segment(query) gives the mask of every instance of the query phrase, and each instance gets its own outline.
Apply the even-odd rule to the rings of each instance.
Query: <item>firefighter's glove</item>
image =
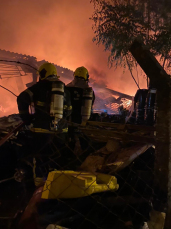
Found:
[[[31,130],[33,128],[33,124],[32,123],[28,125],[25,125],[26,130]]]
[[[68,127],[68,124],[66,119],[61,119],[58,123],[58,130],[62,130]]]

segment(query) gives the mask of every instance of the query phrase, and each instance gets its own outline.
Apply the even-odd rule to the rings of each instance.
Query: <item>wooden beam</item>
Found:
[[[136,125],[126,124],[114,123],[102,122],[92,121],[88,121],[87,124],[91,126],[96,126],[109,127],[114,128],[120,130],[140,130],[149,132],[154,131],[155,131],[156,128],[152,126],[148,126]]]
[[[152,147],[152,144],[137,144],[130,147],[122,148],[119,152],[117,158],[114,153],[114,158],[112,154],[111,154],[106,161],[105,166],[110,167],[111,167],[112,172],[117,172],[123,169],[133,162],[135,159],[145,152],[151,147]]]
[[[117,96],[131,100],[132,100],[133,96],[128,95],[117,91],[111,90],[113,89],[105,88],[105,90],[106,90]]]
[[[92,138],[103,137],[110,139],[109,138],[117,139],[125,141],[132,141],[137,142],[148,143],[155,144],[155,138],[153,137],[144,136],[140,135],[136,135],[128,133],[115,131],[106,130],[102,130],[100,131],[96,129],[82,129],[82,132],[88,136]]]

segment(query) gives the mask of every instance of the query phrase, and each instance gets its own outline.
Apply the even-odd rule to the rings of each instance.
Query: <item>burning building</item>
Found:
[[[0,117],[4,116],[9,115],[13,113],[18,113],[16,101],[14,94],[17,95],[27,88],[31,86],[37,82],[38,78],[36,71],[37,68],[46,61],[45,60],[37,61],[36,57],[15,53],[3,50],[0,50],[0,77],[1,93],[0,106]],[[111,114],[118,114],[118,107],[122,105],[128,109],[130,108],[132,97],[128,95],[112,90],[104,86],[103,87],[94,81],[90,79],[90,84],[93,88],[95,92],[96,96],[94,107],[93,106],[94,111],[99,113],[105,110]],[[62,81],[65,83],[67,83],[72,80],[73,76],[73,72],[67,68],[62,67],[57,65],[55,65],[60,76]],[[7,89],[14,93],[13,94],[6,90],[2,87],[8,88]]]

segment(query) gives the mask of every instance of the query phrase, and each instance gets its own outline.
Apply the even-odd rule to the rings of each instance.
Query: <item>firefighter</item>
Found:
[[[89,79],[89,75],[88,70],[84,67],[83,66],[77,68],[74,73],[74,78],[70,83],[66,85],[67,89],[70,91],[72,108],[71,121],[75,123],[81,124],[83,122],[87,121],[90,117],[93,104],[94,104],[95,96],[93,89],[88,85]]]
[[[71,113],[72,108],[71,104],[70,95],[69,91],[66,89],[64,83],[61,81],[59,79],[56,68],[53,64],[49,63],[45,63],[41,65],[38,71],[39,75],[39,82],[22,92],[17,98],[18,109],[20,116],[27,126],[33,123],[33,128],[32,130],[36,132],[46,132],[53,130],[57,130],[58,122],[63,118],[67,118]],[[65,129],[62,130],[65,131]]]
[[[71,113],[72,109],[69,91],[66,88],[63,82],[59,80],[56,68],[53,64],[49,63],[45,63],[41,65],[38,71],[39,75],[39,82],[22,92],[17,98],[18,108],[21,119],[25,122],[26,126],[30,126],[29,130],[30,137],[22,150],[20,157],[20,161],[27,157],[29,162],[33,161],[33,167],[35,167],[34,173],[35,173],[37,177],[45,177],[44,174],[48,175],[47,174],[47,167],[42,165],[43,163],[46,164],[49,159],[49,155],[52,155],[54,151],[51,150],[51,143],[57,144],[58,150],[64,145],[67,139],[67,134],[68,130],[67,119]],[[35,158],[36,153],[40,152],[42,158]],[[52,166],[48,164],[48,166]]]
[[[70,91],[72,108],[72,113],[70,117],[71,122],[78,124],[85,124],[87,120],[89,120],[91,114],[93,103],[94,105],[95,95],[93,90],[89,85],[89,75],[88,70],[84,67],[83,66],[77,68],[74,73],[74,78],[70,83],[66,85],[67,89]],[[78,127],[73,126],[69,126],[69,128],[70,148],[73,149],[74,154],[79,158],[82,154],[87,148],[87,141],[81,134],[77,128]],[[75,162],[75,164],[79,165],[80,161],[85,160],[82,158]],[[74,166],[73,169],[75,169]]]

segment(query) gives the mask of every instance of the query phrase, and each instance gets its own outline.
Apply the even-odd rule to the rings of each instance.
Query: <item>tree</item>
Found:
[[[171,65],[171,1],[167,0],[91,0],[92,3],[94,3],[94,12],[91,18],[94,22],[93,27],[95,34],[93,41],[97,41],[97,44],[101,44],[105,45],[105,50],[110,50],[111,54],[109,57],[109,62],[110,66],[121,66],[126,67],[127,63],[131,67],[135,67],[135,61],[129,51],[129,48],[135,38],[137,38],[143,42],[150,50],[155,57],[160,56],[160,60],[163,62],[163,66],[166,66],[167,70]]]

